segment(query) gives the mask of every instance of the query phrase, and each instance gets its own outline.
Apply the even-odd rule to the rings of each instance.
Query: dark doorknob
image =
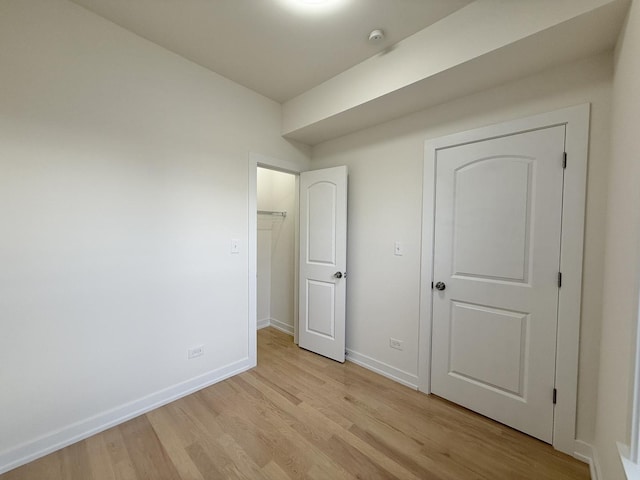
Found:
[[[339,279],[343,277],[343,276],[342,272],[337,271],[334,275],[335,278]]]
[[[444,291],[446,287],[445,283],[441,282],[437,282],[435,285],[435,289],[439,290],[440,291]]]

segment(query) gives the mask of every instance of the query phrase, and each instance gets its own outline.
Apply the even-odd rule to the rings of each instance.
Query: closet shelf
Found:
[[[286,217],[287,213],[286,211],[276,211],[262,210],[258,210],[257,213],[259,215],[263,215],[280,216],[284,218]]]

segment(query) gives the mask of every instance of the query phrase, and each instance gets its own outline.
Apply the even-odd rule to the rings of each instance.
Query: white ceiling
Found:
[[[297,0],[72,0],[84,7],[145,38],[251,89],[279,102],[285,102],[441,19],[468,4],[472,0],[329,0],[337,3],[332,9],[324,5],[304,5]],[[375,28],[383,28],[387,37],[382,43],[372,44],[367,40],[369,32]]]

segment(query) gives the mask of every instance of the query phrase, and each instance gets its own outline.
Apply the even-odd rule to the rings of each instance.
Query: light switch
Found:
[[[239,254],[240,250],[240,240],[238,239],[232,239],[231,244],[231,253],[234,254]]]
[[[404,252],[404,247],[401,241],[396,241],[394,247],[394,255],[398,256],[402,256]]]

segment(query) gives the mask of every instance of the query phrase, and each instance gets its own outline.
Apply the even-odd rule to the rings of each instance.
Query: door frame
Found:
[[[418,390],[430,394],[432,317],[432,294],[434,242],[436,154],[439,149],[561,125],[566,125],[565,149],[569,163],[564,173],[560,270],[563,274],[562,286],[559,291],[555,386],[558,391],[557,402],[554,409],[553,448],[571,455],[575,452],[575,435],[577,400],[579,341],[580,325],[584,234],[590,105],[589,103],[432,139],[426,141],[424,158],[421,265],[419,337]]]
[[[295,176],[295,205],[294,212],[290,212],[294,218],[294,311],[294,342],[298,344],[298,326],[299,322],[298,315],[299,310],[298,301],[299,251],[299,177],[301,172],[308,170],[305,165],[260,154],[253,152],[249,152],[248,167],[248,333],[249,343],[248,348],[250,363],[252,367],[257,365],[257,168],[259,167],[291,174]]]

